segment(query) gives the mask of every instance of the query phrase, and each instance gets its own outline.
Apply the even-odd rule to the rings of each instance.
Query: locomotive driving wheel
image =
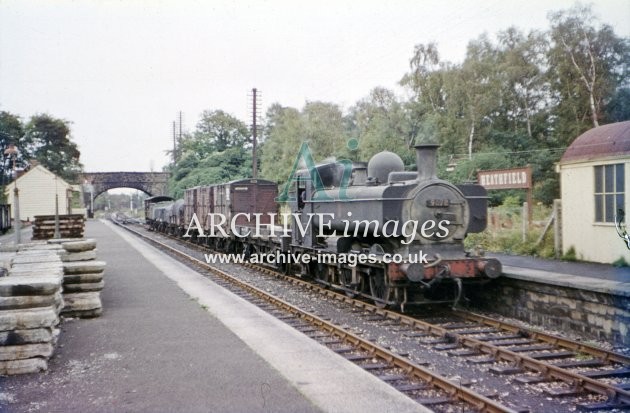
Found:
[[[339,276],[339,283],[344,289],[345,293],[348,297],[353,298],[357,296],[358,292],[362,291],[362,279],[360,276],[358,282],[353,284],[352,275],[352,271],[347,268],[340,268],[338,272]]]
[[[393,289],[386,280],[385,272],[383,268],[372,268],[370,271],[369,283],[371,295],[372,295],[375,305],[380,308],[385,308],[388,306],[393,294]]]

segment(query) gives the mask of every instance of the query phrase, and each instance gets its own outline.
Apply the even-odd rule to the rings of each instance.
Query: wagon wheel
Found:
[[[383,268],[372,268],[369,281],[370,291],[374,301],[375,305],[380,308],[386,308],[393,294],[393,290],[388,284],[385,278],[385,274]]]
[[[361,276],[358,284],[352,284],[352,271],[347,268],[339,268],[339,281],[340,285],[344,288],[345,293],[348,297],[352,298],[356,297],[359,291],[362,291],[363,287],[363,280]]]
[[[328,270],[326,266],[322,264],[315,262],[311,262],[309,265],[309,273],[314,279],[323,283],[330,283],[330,278]]]

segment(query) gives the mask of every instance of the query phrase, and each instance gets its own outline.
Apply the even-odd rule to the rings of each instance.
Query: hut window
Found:
[[[615,213],[619,209],[624,207],[625,200],[624,193],[625,182],[624,175],[624,164],[613,164],[609,165],[600,165],[594,167],[595,191],[594,190],[595,210],[595,222],[614,222]]]

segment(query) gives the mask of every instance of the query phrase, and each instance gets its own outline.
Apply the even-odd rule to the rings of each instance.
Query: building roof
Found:
[[[47,176],[52,180],[57,179],[57,184],[61,187],[71,188],[73,187],[62,178],[56,175],[52,172],[40,164],[35,165],[37,166],[32,167],[22,174],[15,180],[8,184],[5,189],[5,193],[12,191],[17,181],[18,187],[25,181],[28,181],[30,177],[37,174],[41,174]]]
[[[610,158],[617,158],[626,156],[630,156],[630,121],[625,121],[601,126],[589,130],[577,137],[565,152],[560,161],[561,164],[585,161],[600,160]]]

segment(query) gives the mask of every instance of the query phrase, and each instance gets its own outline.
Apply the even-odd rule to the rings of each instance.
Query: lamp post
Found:
[[[13,144],[9,144],[7,148],[4,152],[5,155],[7,155],[13,159],[14,186],[14,216],[15,224],[16,242],[15,240],[16,245],[21,243],[21,225],[19,207],[19,192],[17,184],[17,178],[16,159],[19,152],[18,148]]]

